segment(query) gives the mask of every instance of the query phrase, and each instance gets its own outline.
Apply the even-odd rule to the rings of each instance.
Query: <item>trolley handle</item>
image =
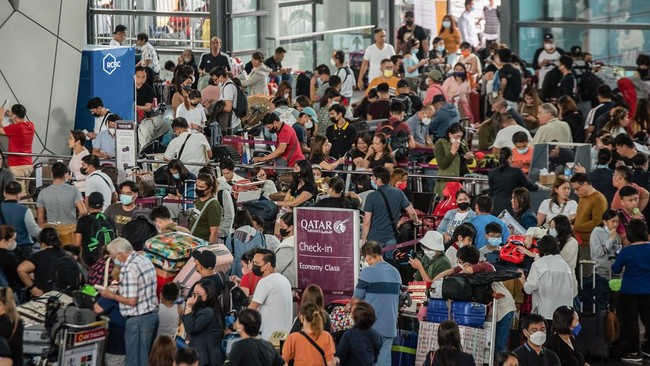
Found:
[[[70,329],[81,330],[88,328],[94,328],[102,326],[108,326],[109,322],[110,322],[108,318],[102,316],[102,320],[96,321],[88,324],[82,325],[65,324],[65,328],[66,327]]]

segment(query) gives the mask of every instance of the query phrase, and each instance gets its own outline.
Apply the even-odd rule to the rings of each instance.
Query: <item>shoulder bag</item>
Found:
[[[303,331],[298,332],[305,337],[317,350],[321,355],[323,359],[324,365],[327,366],[327,362],[325,357],[325,353],[323,349],[310,337]]]
[[[196,228],[198,224],[198,223],[203,215],[203,214],[211,202],[212,202],[218,199],[216,197],[212,197],[207,201],[199,213],[190,230],[191,233],[193,233]]]
[[[381,194],[381,195],[384,201],[389,218],[391,221],[391,227],[393,231],[395,238],[397,244],[400,240],[400,236],[397,230],[396,225],[396,221],[394,217],[390,208],[389,203],[386,196],[384,192],[379,189],[376,190]]]

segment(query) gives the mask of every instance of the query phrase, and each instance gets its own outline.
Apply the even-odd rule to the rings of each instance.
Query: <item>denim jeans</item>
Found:
[[[290,74],[280,74],[282,75],[277,75],[271,78],[275,83],[279,85],[281,81],[287,81],[291,82],[292,80],[292,75]]]
[[[394,340],[394,337],[387,337],[381,336],[382,344],[379,355],[377,361],[377,366],[391,366],[392,360],[392,348]]]
[[[380,244],[382,247],[383,248],[397,244],[397,240],[396,239],[392,239]],[[384,252],[383,255],[384,259],[392,259],[393,257],[394,251],[386,251],[388,252]]]
[[[143,315],[127,318],[125,328],[126,362],[126,366],[139,366],[148,364],[149,353],[153,342],[156,336],[159,320],[157,311]]]
[[[507,342],[509,334],[510,329],[511,329],[514,316],[514,312],[508,312],[501,320],[497,322],[496,326],[495,345],[495,353],[501,352],[507,350]]]

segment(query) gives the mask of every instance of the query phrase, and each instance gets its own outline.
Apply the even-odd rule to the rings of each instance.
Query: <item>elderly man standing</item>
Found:
[[[537,116],[541,126],[538,130],[533,139],[533,144],[543,143],[552,141],[556,142],[573,143],[570,126],[565,122],[558,119],[558,109],[550,103],[545,103],[539,106],[539,111]]]
[[[158,300],[156,296],[157,280],[153,264],[143,255],[134,251],[129,241],[123,238],[118,238],[108,243],[107,250],[116,265],[121,266],[119,278],[119,288],[116,294],[107,289],[101,292],[102,297],[119,302],[120,313],[126,318],[125,331],[126,357],[127,365],[148,365],[148,356],[157,331],[159,321],[158,314]]]

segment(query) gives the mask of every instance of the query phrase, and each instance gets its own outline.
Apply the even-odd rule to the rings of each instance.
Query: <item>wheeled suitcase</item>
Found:
[[[180,285],[182,294],[185,297],[192,286],[201,279],[201,275],[195,270],[195,258],[190,257],[174,279],[174,281]],[[229,271],[233,261],[233,256],[224,244],[211,244],[211,245],[200,247],[197,250],[201,251],[208,250],[213,252],[216,256],[217,260],[215,270],[226,273]]]
[[[25,327],[23,333],[23,353],[26,355],[35,355],[35,356],[43,354],[43,351],[49,348],[51,344],[50,338],[45,328],[44,323],[34,323]]]
[[[208,242],[204,240],[186,233],[176,232],[160,234],[146,241],[144,247],[146,255],[156,267],[171,272],[180,271],[190,258],[192,252],[199,247],[207,246]]]
[[[594,359],[603,360],[609,357],[611,345],[606,339],[605,330],[605,323],[608,310],[596,310],[596,303],[594,300],[593,305],[593,312],[589,314],[582,313],[580,317],[580,322],[582,329],[576,337],[576,342],[585,357],[589,359]],[[589,260],[579,260],[580,272],[580,284],[582,289],[584,282],[583,267],[586,265],[592,267],[592,289],[596,287],[596,262]]]
[[[454,321],[459,325],[463,325],[473,327],[483,327],[487,313],[487,305],[474,302],[454,301],[451,307],[451,311]]]
[[[392,366],[411,366],[415,364],[418,342],[418,332],[411,332],[403,330],[398,330],[397,336],[394,339],[392,349]]]
[[[450,315],[449,310],[448,301],[443,299],[429,299],[428,301],[426,319],[430,322],[440,323],[446,320],[450,319]]]

